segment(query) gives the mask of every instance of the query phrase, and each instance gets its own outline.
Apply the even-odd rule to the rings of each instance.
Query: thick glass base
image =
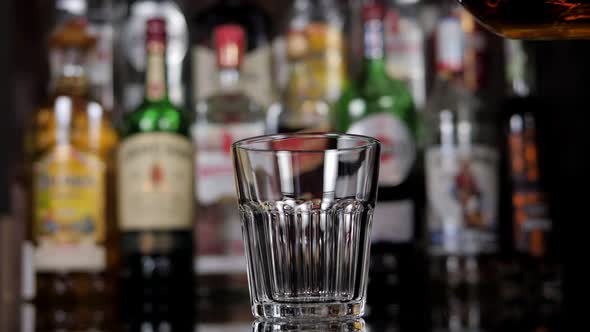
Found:
[[[365,301],[353,301],[345,303],[336,302],[332,303],[276,303],[254,304],[252,308],[255,317],[265,319],[278,319],[301,320],[327,320],[349,318],[359,318],[364,314],[365,308]]]

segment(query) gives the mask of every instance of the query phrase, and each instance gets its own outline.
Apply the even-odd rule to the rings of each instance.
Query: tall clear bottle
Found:
[[[120,242],[121,260],[121,305],[125,326],[132,330],[138,330],[140,326],[149,326],[153,329],[191,330],[194,304],[193,243],[192,225],[193,217],[193,148],[190,138],[190,124],[187,115],[172,104],[168,95],[166,76],[166,23],[162,17],[147,20],[146,29],[147,64],[144,101],[138,108],[125,116],[121,130],[123,139],[118,151],[118,219],[121,236]]]
[[[342,93],[347,81],[347,69],[345,59],[345,47],[344,18],[337,0],[296,0],[293,5],[289,21],[286,43],[289,71],[289,77],[282,98],[282,106],[281,113],[278,119],[278,132],[315,131],[327,131],[331,130],[332,109]]]
[[[481,260],[497,251],[498,172],[498,158],[496,128],[490,118],[490,113],[485,111],[481,102],[465,86],[464,67],[464,38],[459,11],[454,6],[439,20],[435,37],[436,45],[437,81],[427,105],[427,145],[425,153],[426,184],[428,209],[427,221],[430,244],[429,249],[432,261],[433,278],[452,286],[461,283],[477,283],[481,278],[481,268],[490,266]]]
[[[197,248],[197,284],[199,295],[204,299],[221,299],[236,295],[246,299],[248,293],[243,243],[238,211],[235,205],[236,199],[231,151],[231,144],[239,139],[262,135],[265,131],[265,113],[263,108],[246,94],[241,83],[241,67],[245,53],[246,37],[245,31],[240,25],[227,24],[216,27],[214,31],[219,89],[217,93],[198,103],[195,122],[192,128],[192,135],[196,148],[196,189],[197,211],[195,228]]]
[[[372,136],[378,138],[382,145],[379,179],[378,200],[374,213],[371,253],[370,281],[368,287],[368,305],[371,314],[384,316],[399,314],[400,302],[413,301],[418,296],[412,293],[412,286],[416,275],[423,275],[413,270],[423,265],[416,263],[420,231],[415,212],[415,202],[420,190],[417,183],[416,114],[411,93],[404,83],[389,76],[386,71],[384,36],[384,8],[376,3],[370,2],[363,6],[364,46],[363,72],[358,84],[353,84],[347,89],[339,103],[336,115],[336,123],[338,130],[350,133]]]
[[[386,64],[388,73],[393,77],[404,81],[410,89],[418,111],[424,110],[426,99],[426,60],[425,37],[424,28],[420,19],[420,0],[389,0],[385,18],[386,54]]]
[[[78,328],[103,329],[112,312],[109,307],[115,292],[116,245],[112,195],[112,154],[118,139],[109,119],[110,114],[103,109],[102,105],[92,99],[85,67],[88,53],[95,45],[96,39],[88,34],[87,27],[83,21],[71,21],[62,25],[50,38],[49,46],[61,55],[63,61],[50,100],[37,111],[33,120],[32,153],[32,195],[30,241],[25,245],[23,282],[25,299],[33,301],[37,309],[36,325],[39,330],[52,330]]]

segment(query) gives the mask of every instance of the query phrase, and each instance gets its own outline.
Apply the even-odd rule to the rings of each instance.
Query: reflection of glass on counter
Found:
[[[252,332],[330,332],[366,332],[365,321],[362,319],[355,319],[353,320],[318,321],[320,322],[309,321],[311,322],[299,321],[296,322],[292,321],[281,322],[277,321],[257,321],[252,324]]]

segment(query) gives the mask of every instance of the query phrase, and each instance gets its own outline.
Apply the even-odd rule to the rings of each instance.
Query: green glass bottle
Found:
[[[173,330],[186,330],[192,326],[193,290],[194,286],[192,220],[194,190],[193,179],[193,149],[189,134],[189,121],[187,116],[170,102],[167,91],[165,55],[166,27],[163,18],[148,19],[146,35],[147,63],[145,90],[145,99],[140,107],[125,117],[122,132],[123,140],[118,152],[118,222],[121,234],[121,292],[123,317],[126,324],[133,330],[143,324],[156,324],[153,329],[162,324],[170,324]],[[159,317],[156,323],[151,317]]]
[[[383,11],[378,5],[366,5],[363,9],[364,31],[364,55],[362,76],[358,82],[350,84],[340,100],[336,116],[336,127],[341,131],[347,131],[355,123],[370,116],[382,113],[387,113],[405,123],[413,137],[416,127],[416,114],[413,99],[410,91],[404,82],[393,78],[387,74],[386,69],[383,30]]]
[[[128,136],[140,133],[157,132],[167,132],[189,137],[190,121],[187,114],[172,104],[169,97],[167,89],[167,81],[165,47],[165,40],[156,40],[159,38],[155,34],[149,35],[146,34],[147,62],[146,66],[145,95],[142,104],[135,110],[127,114],[122,127],[123,135]]]
[[[378,203],[374,211],[371,252],[370,282],[368,286],[368,304],[373,315],[394,313],[404,298],[411,298],[408,282],[412,283],[413,267],[416,263],[415,256],[417,246],[418,224],[416,220],[416,202],[419,191],[416,167],[416,137],[417,117],[411,92],[404,83],[389,76],[386,72],[384,42],[383,6],[373,3],[363,5],[364,54],[362,75],[355,85],[351,85],[341,98],[335,113],[336,128],[342,132],[371,136],[380,140],[382,144],[379,178]],[[390,295],[382,297],[383,291]]]

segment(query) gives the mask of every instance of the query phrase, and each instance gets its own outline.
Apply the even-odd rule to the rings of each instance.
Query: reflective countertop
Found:
[[[533,310],[530,306],[516,298],[504,303],[492,303],[490,299],[465,296],[459,294],[447,298],[443,303],[426,303],[423,307],[406,310],[400,305],[393,305],[377,314],[369,305],[367,314],[362,319],[353,319],[317,322],[307,320],[297,321],[269,321],[255,320],[251,313],[248,296],[240,296],[229,299],[219,298],[198,298],[195,315],[188,324],[162,320],[155,316],[146,316],[143,321],[135,324],[131,327],[125,322],[109,320],[109,314],[79,310],[74,314],[63,312],[58,308],[42,308],[29,304],[22,304],[19,317],[20,326],[17,330],[23,332],[41,331],[46,332],[86,331],[91,332],[173,332],[180,331],[217,332],[276,331],[323,331],[418,332],[422,331],[445,332],[481,331],[498,332],[555,332],[564,330],[562,309],[549,305]],[[53,321],[60,328],[43,328],[42,316]],[[98,323],[84,327],[75,321],[91,321],[94,319]]]

